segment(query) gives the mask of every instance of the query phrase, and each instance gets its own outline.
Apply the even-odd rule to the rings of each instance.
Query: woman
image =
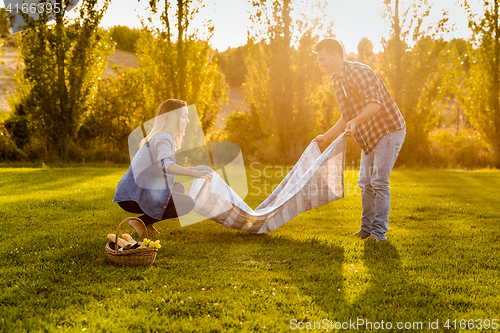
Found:
[[[113,202],[117,202],[121,208],[130,213],[143,214],[139,217],[147,227],[149,233],[158,231],[152,225],[159,221],[184,215],[190,212],[194,206],[194,200],[189,196],[184,194],[184,186],[180,183],[174,181],[175,174],[189,176],[211,180],[212,173],[201,166],[194,168],[185,168],[175,164],[175,158],[174,151],[180,148],[187,124],[189,123],[187,103],[177,99],[168,99],[159,106],[152,130],[140,143],[140,148],[134,157],[128,170],[118,183]],[[145,236],[144,226],[135,220],[130,220],[130,224],[139,235]]]

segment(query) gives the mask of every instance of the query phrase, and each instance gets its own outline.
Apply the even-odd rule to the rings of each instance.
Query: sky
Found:
[[[366,37],[372,41],[376,52],[381,51],[381,38],[389,32],[390,24],[382,17],[383,7],[383,0],[330,0],[326,13],[326,20],[333,23],[333,30],[336,35],[344,44],[347,53],[357,53],[357,45],[362,38]],[[204,32],[203,22],[210,19],[214,25],[215,31],[211,41],[212,46],[220,51],[246,44],[247,30],[250,25],[249,13],[252,9],[247,0],[204,0],[205,7],[201,9],[190,26]],[[111,27],[115,25],[124,25],[137,28],[141,27],[141,18],[145,19],[149,17],[153,17],[153,23],[159,22],[158,16],[153,16],[148,9],[149,0],[112,0],[108,10],[102,20],[101,27]],[[443,9],[449,9],[449,28],[453,27],[454,31],[444,37],[448,39],[459,37],[467,38],[471,35],[467,25],[467,15],[462,7],[458,4],[458,0],[429,0],[431,11],[427,22],[437,22],[442,16]],[[480,0],[471,0],[477,4],[472,8],[479,12],[481,8]],[[409,0],[401,0],[403,9],[413,2]],[[298,7],[305,2],[296,1]]]

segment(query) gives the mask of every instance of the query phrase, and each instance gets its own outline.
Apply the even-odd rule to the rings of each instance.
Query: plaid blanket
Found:
[[[194,211],[227,227],[253,233],[269,233],[301,213],[334,201],[344,197],[344,168],[346,140],[343,133],[321,154],[317,142],[311,142],[293,168],[268,198],[254,210],[249,207],[224,181],[218,174],[214,172],[211,183],[200,178],[195,178],[189,194],[195,201]]]

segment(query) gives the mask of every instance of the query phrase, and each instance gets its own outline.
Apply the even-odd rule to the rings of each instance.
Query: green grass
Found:
[[[442,329],[446,319],[500,319],[500,202],[499,197],[500,171],[462,172],[458,171],[398,170],[391,175],[392,207],[388,240],[385,244],[367,244],[347,236],[360,228],[361,200],[356,184],[357,173],[351,170],[346,173],[346,198],[303,214],[268,235],[252,235],[226,228],[210,220],[181,229],[176,219],[158,223],[162,247],[153,266],[145,268],[118,267],[109,263],[105,252],[106,234],[115,232],[120,221],[130,215],[112,201],[116,184],[127,168],[0,168],[0,332],[86,332],[268,331],[273,332],[290,331],[290,319],[311,322],[324,320],[345,321],[361,318],[376,322],[424,322],[439,320],[439,331],[459,331]],[[247,202],[254,208],[266,197],[251,189]],[[264,188],[262,175],[252,184]],[[266,181],[274,184],[280,180],[273,178]]]

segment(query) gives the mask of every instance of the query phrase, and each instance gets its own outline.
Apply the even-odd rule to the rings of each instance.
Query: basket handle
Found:
[[[119,232],[123,224],[129,221],[130,220],[134,220],[134,219],[139,221],[144,225],[145,229],[145,238],[148,238],[148,233],[147,228],[143,221],[140,219],[136,217],[130,217],[123,220],[118,227],[115,237],[115,245],[117,246],[118,244]]]

